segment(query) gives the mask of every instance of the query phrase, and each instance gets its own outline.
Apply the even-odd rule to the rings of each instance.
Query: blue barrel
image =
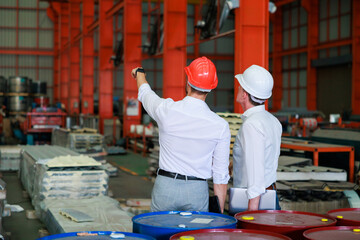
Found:
[[[163,212],[157,212],[141,214],[133,217],[132,219],[133,223],[133,232],[151,236],[159,240],[167,240],[173,235],[177,233],[187,231],[200,229],[227,228],[232,229],[236,228],[237,220],[233,217],[226,215],[216,213],[202,212],[195,212],[165,211]]]
[[[57,239],[57,240],[61,239],[68,240],[78,240],[82,239],[91,240],[112,240],[116,239],[135,240],[155,240],[153,237],[144,235],[126,232],[106,231],[85,231],[81,232],[75,232],[58,234],[44,237],[37,239],[38,240],[52,240]]]

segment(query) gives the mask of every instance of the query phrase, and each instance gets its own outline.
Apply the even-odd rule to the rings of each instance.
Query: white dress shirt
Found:
[[[266,188],[276,181],[276,173],[278,165],[278,159],[280,154],[280,150],[282,127],[278,119],[266,110],[264,105],[260,105],[251,108],[244,112],[242,116],[243,123],[236,137],[233,149],[233,171],[234,187],[248,188],[247,189],[248,200],[254,198],[264,193]]]
[[[199,99],[188,96],[182,100],[174,102],[171,98],[165,99],[161,98],[150,88],[149,84],[142,84],[139,89],[138,98],[142,103],[144,108],[147,112],[157,123],[159,127],[159,134],[160,152],[159,167],[164,170],[189,176],[194,176],[199,178],[208,179],[212,177],[215,184],[227,184],[230,177],[228,172],[230,143],[230,130],[227,122],[209,109],[206,103]]]

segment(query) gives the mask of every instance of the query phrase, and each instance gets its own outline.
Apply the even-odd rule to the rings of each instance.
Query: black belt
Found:
[[[158,170],[157,174],[160,175],[167,177],[183,180],[193,180],[206,181],[206,179],[199,178],[192,176],[188,176],[175,173],[166,171],[161,169],[158,169]]]

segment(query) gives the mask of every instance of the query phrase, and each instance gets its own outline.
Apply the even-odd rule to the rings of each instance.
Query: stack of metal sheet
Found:
[[[230,130],[231,135],[230,152],[230,168],[229,166],[230,172],[231,177],[232,175],[232,170],[231,172],[232,167],[233,157],[233,147],[236,137],[237,134],[240,128],[242,123],[241,114],[235,113],[228,113],[218,112],[217,114],[228,122]]]
[[[0,240],[1,238],[1,237],[4,232],[2,221],[3,216],[8,216],[8,213],[12,213],[9,211],[6,213],[4,213],[6,200],[6,184],[1,178],[0,180]]]
[[[159,166],[159,155],[160,151],[159,138],[159,133],[158,128],[154,128],[153,135],[153,137],[149,140],[151,140],[154,146],[154,147],[150,149],[150,153],[148,159],[148,165],[147,174],[154,180],[157,174],[156,173],[157,170]]]
[[[103,135],[97,133],[95,129],[82,128],[84,129],[71,130],[67,129],[54,129],[52,133],[52,144],[60,146],[69,148],[76,152],[87,155],[94,158],[94,159],[104,161],[104,157],[107,155],[104,149],[104,139]]]
[[[100,229],[104,231],[115,231],[132,232],[132,226],[131,215],[123,210],[120,209],[118,201],[106,196],[100,196],[88,199],[70,200],[72,199],[62,200],[52,200],[48,199],[43,201],[41,205],[41,212],[40,219],[45,223],[50,234],[57,234],[69,232],[88,231],[97,231]],[[63,209],[74,210],[69,212],[75,212],[69,219],[60,214],[65,210]]]
[[[307,158],[288,156],[283,155],[279,157],[278,167],[277,172],[277,180],[298,181],[314,180],[333,181],[347,181],[347,173],[344,169],[334,168],[329,167],[315,166],[311,165],[311,159]]]
[[[0,146],[0,153],[1,157],[0,162],[0,171],[15,171],[19,170],[21,155],[21,146]]]
[[[89,157],[81,155],[68,149],[56,146],[48,146],[25,146],[23,149],[23,159],[20,172],[21,180],[26,190],[32,199],[32,202],[37,212],[40,201],[47,199],[77,199],[88,198],[101,195],[106,195],[108,186],[108,174],[101,167],[100,163]]]

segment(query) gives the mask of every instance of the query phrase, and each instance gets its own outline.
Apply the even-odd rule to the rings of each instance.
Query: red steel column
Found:
[[[61,60],[60,67],[60,99],[61,103],[65,105],[65,109],[68,109],[68,93],[69,71],[69,58],[67,46],[66,46],[69,40],[69,4],[67,3],[61,3],[60,26],[60,56]]]
[[[318,0],[302,0],[301,5],[304,7],[308,14],[308,40],[307,63],[307,106],[308,110],[317,110],[317,70],[315,67],[311,67],[311,61],[318,58],[318,50],[315,48],[319,41],[319,22],[318,18],[319,14],[319,4]]]
[[[282,71],[282,57],[280,54],[282,50],[282,45],[283,41],[282,40],[283,36],[282,32],[283,30],[282,26],[283,22],[282,8],[280,6],[275,13],[270,15],[272,20],[273,26],[273,54],[272,67],[273,65],[272,74],[274,79],[273,96],[272,94],[273,104],[273,111],[279,111],[281,108],[282,97],[283,93],[282,88],[283,84]]]
[[[164,0],[164,33],[163,68],[163,97],[167,98],[171,97],[174,101],[181,100],[185,95],[185,74],[184,69],[186,66],[187,55],[186,48],[175,48],[177,47],[186,45],[187,39],[187,0],[181,0],[176,1],[170,0]]]
[[[268,69],[269,46],[268,48],[269,40],[269,15],[268,8],[269,0],[240,0],[240,7],[235,10],[235,52],[234,54],[235,64],[234,68],[235,74],[243,73],[245,69],[254,64],[261,66]],[[237,97],[239,82],[234,78],[234,112],[239,113],[244,112],[239,103],[236,102],[236,95]]]
[[[352,15],[353,19],[352,24],[353,24],[352,33],[353,38],[352,47],[352,54],[353,58],[352,65],[352,114],[356,115],[360,115],[360,13],[360,1],[358,0],[353,0],[353,11]]]
[[[93,33],[88,34],[88,27],[94,20],[94,0],[87,0],[83,1],[82,14],[82,31],[83,35],[82,42],[82,105],[81,112],[84,114],[93,114],[94,105],[93,107],[94,81],[94,44]]]
[[[47,9],[48,15],[49,17],[50,12],[53,17],[54,27],[54,54],[53,81],[53,102],[55,103],[60,101],[60,87],[59,89],[60,81],[60,50],[60,30],[59,32],[60,26],[60,15],[59,17],[60,9],[60,4],[58,3],[50,3],[50,7]]]
[[[80,84],[80,50],[79,41],[74,40],[76,36],[80,34],[80,0],[70,0],[70,39],[69,37],[70,44],[70,80],[68,85],[69,89],[69,97],[68,101],[69,107],[69,114],[79,114],[79,106]]]
[[[112,16],[108,18],[105,13],[113,7],[113,0],[100,0],[99,3],[99,104],[100,128],[100,132],[103,133],[104,129],[104,119],[111,118],[113,117],[113,71],[112,62],[110,61],[113,51],[113,20]]]
[[[123,98],[124,108],[123,130],[124,136],[128,136],[130,132],[130,126],[133,124],[139,124],[141,117],[141,105],[137,100],[138,92],[136,82],[131,76],[131,70],[136,67],[141,66],[141,62],[142,52],[140,46],[141,46],[142,12],[141,0],[125,0],[124,3],[123,30],[124,29],[123,35],[124,39],[124,87]],[[136,111],[136,103],[138,105]]]

